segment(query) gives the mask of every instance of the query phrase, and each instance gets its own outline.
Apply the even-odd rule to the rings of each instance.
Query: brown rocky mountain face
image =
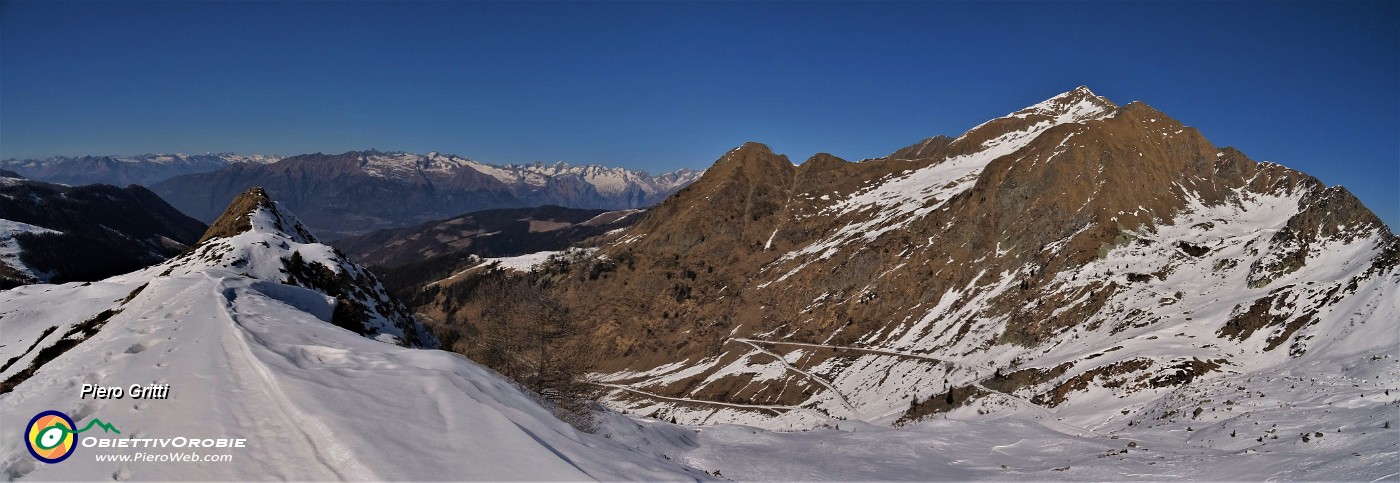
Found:
[[[852,163],[820,154],[796,166],[759,143],[748,143],[724,155],[701,179],[671,197],[626,231],[605,237],[594,255],[553,270],[552,286],[584,320],[600,354],[600,377],[612,390],[609,405],[690,423],[733,422],[788,429],[809,427],[831,417],[895,424],[973,404],[992,410],[1058,411],[1076,424],[1131,421],[1164,388],[1176,388],[1213,373],[1257,371],[1323,351],[1395,344],[1397,270],[1398,239],[1348,192],[1282,166],[1250,160],[1237,150],[1212,146],[1199,132],[1138,101],[1119,107],[1082,87],[974,128],[956,139],[933,137],[880,159]],[[471,275],[442,280],[419,312],[441,323],[470,324]],[[1116,398],[1113,412],[1095,409],[1106,393]]]

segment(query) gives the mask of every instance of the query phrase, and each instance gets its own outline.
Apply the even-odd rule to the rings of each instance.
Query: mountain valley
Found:
[[[707,169],[652,176],[627,170],[563,165],[493,166],[449,155],[369,152],[246,160],[158,181],[154,187],[62,186],[0,171],[0,272],[13,286],[0,292],[0,424],[14,428],[44,409],[117,425],[122,439],[163,438],[201,431],[248,439],[236,463],[136,464],[81,456],[59,465],[36,462],[18,438],[0,440],[0,477],[7,479],[144,479],[443,480],[1035,480],[1209,479],[1386,480],[1400,475],[1400,238],[1346,189],[1209,142],[1202,133],[1141,102],[1119,105],[1082,86],[951,136],[933,136],[882,157],[852,162],[822,153],[797,163],[756,141],[730,149]],[[28,251],[67,254],[52,237],[71,234],[125,264],[78,278],[37,262]],[[74,397],[84,385],[169,385],[177,403]],[[559,387],[594,397],[579,413]],[[67,259],[95,268],[92,255]]]
[[[0,171],[0,289],[31,283],[91,282],[135,270],[177,255],[195,243],[207,226],[180,213],[149,190],[135,185],[123,188],[107,185],[72,187],[30,180],[10,171]]]

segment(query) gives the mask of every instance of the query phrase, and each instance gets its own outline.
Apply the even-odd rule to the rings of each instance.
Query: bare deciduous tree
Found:
[[[480,361],[539,396],[562,419],[583,430],[593,430],[592,409],[599,390],[588,378],[592,367],[592,354],[567,306],[559,301],[554,294],[542,286],[542,281],[524,277],[500,276],[486,281],[478,287],[473,298],[481,303],[475,321],[480,334],[474,344]]]

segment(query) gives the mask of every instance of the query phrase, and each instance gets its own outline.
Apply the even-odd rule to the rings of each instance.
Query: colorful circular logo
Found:
[[[38,413],[26,427],[25,434],[26,445],[30,453],[37,459],[46,463],[57,463],[63,461],[73,453],[75,446],[75,424],[71,418],[62,412],[51,410]]]

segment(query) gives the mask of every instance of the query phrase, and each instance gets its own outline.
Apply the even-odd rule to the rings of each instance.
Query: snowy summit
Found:
[[[114,450],[79,446],[74,457],[55,465],[34,460],[20,437],[0,439],[0,470],[7,479],[189,479],[190,475],[227,480],[468,480],[695,479],[704,475],[605,438],[573,429],[493,372],[452,353],[399,346],[430,343],[409,315],[402,313],[374,277],[307,234],[294,217],[256,189],[241,195],[193,251],[155,267],[89,284],[29,285],[0,293],[0,328],[5,335],[0,360],[7,360],[0,378],[0,427],[23,428],[31,416],[46,410],[62,410],[81,426],[100,419],[121,433],[84,432],[83,437],[160,441],[178,437],[244,439],[246,447],[227,452],[235,461],[170,464],[100,461],[93,456]],[[170,387],[167,400],[78,398],[84,384],[115,387],[156,384]]]

